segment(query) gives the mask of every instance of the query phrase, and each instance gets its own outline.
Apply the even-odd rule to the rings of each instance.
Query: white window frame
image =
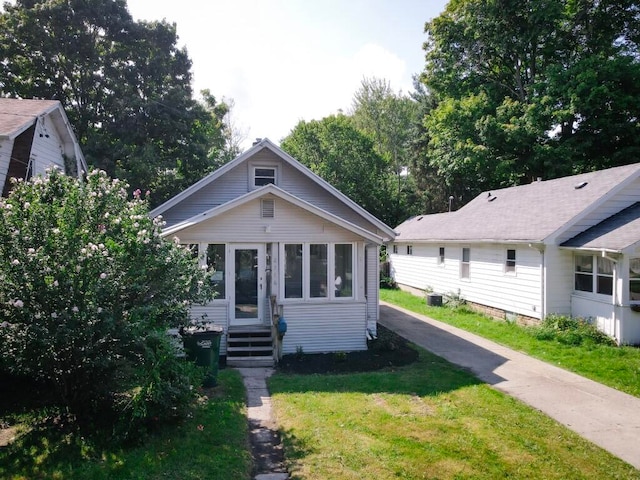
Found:
[[[267,163],[249,163],[249,184],[250,190],[254,190],[262,187],[265,185],[256,185],[256,171],[260,169],[271,169],[274,171],[273,182],[274,186],[279,184],[279,170],[278,165]],[[266,176],[265,176],[259,178],[271,178]]]
[[[392,253],[394,254],[398,254],[398,246],[397,244],[393,244],[392,249]]]
[[[610,259],[597,254],[581,253],[575,253],[573,261],[574,270],[573,283],[573,292],[578,295],[593,296],[603,298],[611,299],[615,293],[616,269],[616,262]],[[589,276],[591,281],[591,290],[578,290],[576,287],[576,275]],[[591,272],[578,272],[576,265],[576,261],[578,257],[591,258]],[[599,292],[599,278],[607,278],[611,279],[611,293],[603,293]],[[603,261],[611,262],[612,270],[612,274],[601,273],[599,269],[600,266]]]
[[[470,280],[470,275],[471,253],[471,247],[461,247],[460,268],[460,279],[466,281]],[[468,258],[466,261],[464,260],[465,256],[465,250],[468,254]]]
[[[407,255],[413,255],[413,246],[414,245],[410,244],[406,246],[406,251]]]
[[[224,245],[225,265],[225,269],[223,275],[225,286],[225,297],[216,296],[210,302],[223,303],[227,302],[229,295],[227,281],[229,277],[228,258],[229,260],[229,244],[225,242],[190,242],[186,241],[180,243],[190,249],[195,246],[197,247],[197,254],[198,264],[202,269],[208,269],[207,256],[208,247],[210,244],[215,245]]]
[[[513,248],[507,248],[505,254],[504,271],[505,275],[516,275],[517,269],[517,249]],[[509,258],[509,253],[513,251],[513,258]]]
[[[437,263],[440,267],[445,265],[446,253],[446,247],[442,246],[438,247],[438,252]]]
[[[282,263],[279,266],[279,301],[286,303],[317,303],[354,301],[356,297],[358,285],[357,264],[358,251],[356,242],[347,242],[338,241],[334,242],[281,242],[279,246],[280,258]],[[285,270],[284,266],[285,252],[285,245],[290,245],[292,244],[302,244],[302,266],[303,270],[302,281],[302,298],[285,298],[284,293],[284,278]],[[335,288],[329,288],[332,283],[328,280],[333,279],[335,283],[335,245],[351,245],[352,251],[352,293],[350,297],[340,296],[335,296]],[[327,296],[323,297],[310,297],[310,245],[327,245]]]

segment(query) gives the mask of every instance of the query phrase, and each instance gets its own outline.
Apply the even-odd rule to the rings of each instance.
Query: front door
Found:
[[[231,245],[232,260],[231,265],[232,270],[231,275],[233,282],[231,304],[231,325],[236,326],[262,324],[264,319],[265,289],[265,254],[264,245],[253,244]]]

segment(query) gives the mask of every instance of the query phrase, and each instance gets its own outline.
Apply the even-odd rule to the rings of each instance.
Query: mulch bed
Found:
[[[419,355],[418,351],[411,347],[407,340],[382,326],[378,324],[378,339],[368,342],[369,350],[343,353],[309,354],[304,353],[284,355],[277,366],[277,371],[290,374],[333,374],[376,371],[384,368],[405,366],[418,360]]]

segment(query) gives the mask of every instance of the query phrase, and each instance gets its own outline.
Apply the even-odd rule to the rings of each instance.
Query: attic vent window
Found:
[[[574,189],[576,189],[576,190],[584,188],[588,183],[589,182],[581,182],[581,183],[574,185]]]
[[[272,199],[263,199],[261,202],[261,218],[274,218],[275,214],[275,201]]]
[[[276,168],[272,167],[256,167],[254,170],[254,186],[257,187],[263,186],[269,184],[276,184]]]

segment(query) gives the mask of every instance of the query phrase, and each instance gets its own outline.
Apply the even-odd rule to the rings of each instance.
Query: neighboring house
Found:
[[[2,188],[2,196],[7,196],[11,187],[10,177],[28,179],[35,175],[43,175],[48,167],[56,167],[68,174],[76,176],[87,171],[87,166],[75,136],[60,102],[48,100],[35,100],[0,98],[0,184]]]
[[[566,314],[591,319],[602,330],[622,344],[640,344],[640,163],[482,193],[458,211],[413,217],[396,228],[396,240],[388,245],[391,275],[400,286],[419,290],[430,289],[443,294],[454,293],[496,317],[536,322],[551,313]]]
[[[271,333],[275,342],[276,357],[280,348],[283,353],[352,351],[367,349],[367,337],[375,335],[379,311],[379,249],[383,242],[394,239],[393,230],[265,138],[259,141],[250,149],[151,212],[152,218],[161,215],[166,222],[164,236],[179,237],[180,243],[190,245],[203,266],[214,270],[214,280],[218,295],[209,305],[192,308],[192,317],[197,320],[206,314],[206,320],[225,327],[220,351],[229,364],[251,363],[250,357],[267,357],[268,364],[272,356]],[[286,319],[287,331],[280,345],[274,324],[278,322],[278,317]]]

